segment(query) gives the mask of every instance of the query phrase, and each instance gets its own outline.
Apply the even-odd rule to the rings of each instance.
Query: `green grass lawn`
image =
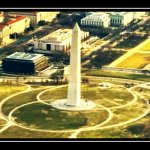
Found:
[[[118,128],[108,129],[103,130],[89,131],[85,131],[81,132],[78,136],[78,138],[100,138],[108,140],[106,139],[108,138],[115,139],[119,138],[117,139],[124,138],[134,138],[133,135],[132,135],[128,132],[122,127],[116,127]]]
[[[6,121],[2,119],[0,119],[0,130],[3,126],[4,125],[6,124]]]
[[[22,138],[31,139],[38,138],[40,139],[45,138],[43,139],[48,138],[67,138],[69,137],[71,133],[55,133],[57,132],[53,133],[45,132],[40,132],[28,130],[20,128],[20,127],[13,126],[9,128],[2,133],[0,134],[0,138],[6,138],[4,139],[13,138],[19,138],[23,139]]]
[[[88,111],[81,111],[77,112],[73,111],[63,111],[55,109],[50,106],[38,102],[33,104],[20,108],[14,112],[13,116],[15,121],[25,126],[37,129],[51,130],[73,129],[77,129],[81,127],[93,126],[101,123],[108,118],[108,112],[102,109],[98,110]],[[112,88],[103,89],[98,86],[98,83],[106,81],[100,80],[95,80],[90,78],[90,84],[82,84],[81,88],[82,90],[82,98],[90,100],[107,107],[112,107],[121,105],[126,104],[133,100],[133,96],[123,87],[119,87],[118,85],[112,85]],[[113,109],[113,117],[106,125],[111,125],[127,121],[136,117],[144,113],[147,108],[144,100],[138,98],[138,101],[130,106],[123,108],[117,109]],[[0,138],[68,138],[71,133],[53,133],[37,132],[23,129],[18,127],[12,126],[0,134]],[[127,129],[128,125],[127,126],[117,127],[109,129],[92,131],[85,131],[81,132],[78,136],[80,138],[134,138],[134,135],[130,133]],[[8,115],[10,111],[16,107],[26,103],[36,101],[37,94],[44,90],[45,90],[49,87],[44,87],[41,89],[37,89],[14,97],[8,100],[3,106],[2,110],[5,115]],[[117,77],[150,81],[149,76],[143,75],[137,75],[121,73],[110,72],[98,70],[84,71],[84,73],[88,75],[94,74],[96,76],[105,76],[105,75]],[[67,98],[67,85],[66,87],[54,89],[48,91],[41,95],[41,99],[46,100],[52,101],[58,99],[63,99]],[[3,84],[4,85],[0,84],[1,99],[5,98],[7,94],[8,94],[26,89],[26,87],[17,85],[12,86]],[[142,92],[139,88],[135,88],[134,91],[143,96],[147,94],[149,98],[149,89],[142,88]],[[1,119],[0,122],[0,130],[6,122]],[[138,136],[142,138],[142,134]],[[145,118],[149,119],[148,117]]]
[[[145,97],[145,99],[149,99],[150,95],[150,89],[138,87],[133,90],[135,91],[139,94]]]
[[[13,115],[13,116],[15,119],[15,121],[20,123],[26,126],[31,127],[38,129],[62,130],[65,129],[76,129],[80,127],[97,125],[104,121],[108,116],[108,112],[104,110],[92,111],[80,111],[76,112],[72,111],[62,111],[55,109],[52,107],[44,104],[38,103],[34,104],[32,104],[25,107],[19,108]],[[101,114],[101,116],[98,115]]]
[[[120,72],[102,71],[104,70],[84,70],[81,72],[85,75],[89,76],[93,76],[108,77],[112,77],[119,78],[128,79],[137,80],[146,81],[150,81],[150,77],[146,75],[135,74]]]
[[[25,93],[19,95],[12,98],[5,102],[5,103],[2,108],[2,112],[6,115],[8,115],[10,111],[14,109],[16,107],[29,102],[36,101],[36,97],[38,93],[44,90],[45,88],[41,89],[39,89]]]
[[[26,89],[28,88],[26,86],[11,84],[13,85],[5,83],[0,83],[0,101],[7,97],[7,96],[11,96],[9,95],[14,94],[25,90]]]
[[[46,92],[42,95],[41,96],[40,98],[43,100],[51,100],[66,99],[67,97],[67,90],[68,86],[65,87],[56,89],[53,89]]]
[[[116,124],[118,123],[125,122],[134,118],[137,117],[143,113],[144,113],[145,109],[147,109],[147,108],[144,101],[139,101],[135,103],[131,106],[128,106],[128,108],[123,108],[114,110],[113,112],[114,114],[112,120],[106,124],[105,125],[105,126],[110,125]],[[110,138],[134,138],[134,135],[127,131],[127,129],[126,129],[130,124],[128,124],[128,125],[120,127],[116,127],[108,129],[92,131],[85,131],[81,132],[78,136],[78,138]],[[136,122],[132,122],[134,123],[130,123],[132,124],[136,124]],[[142,133],[139,137],[143,137]],[[137,123],[138,125],[138,120]]]
[[[22,85],[11,84],[5,83],[0,83],[0,101],[1,101],[5,98],[11,95],[25,90],[26,89],[28,88]],[[2,126],[6,124],[6,121],[2,119],[0,119],[0,128],[4,127]]]
[[[133,99],[133,97],[125,88],[121,87],[115,86],[111,88],[105,89],[100,88],[96,82],[93,86],[93,84],[86,85],[82,85],[81,88],[81,97],[84,99],[91,100],[96,103],[99,104],[109,107],[112,107],[128,103],[129,102]],[[43,100],[51,100],[48,102],[54,101],[52,100],[65,99],[67,98],[67,85],[66,87],[60,88],[54,90],[50,90],[44,93],[40,98]]]
[[[138,54],[140,53],[136,53],[134,54],[128,58],[126,59],[116,66],[116,67],[129,68],[142,69],[143,68],[150,63],[150,54],[140,54],[142,53]]]

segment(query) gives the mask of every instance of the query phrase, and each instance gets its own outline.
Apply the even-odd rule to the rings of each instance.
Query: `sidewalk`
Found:
[[[4,48],[3,47],[8,45],[12,43],[18,41],[15,39],[10,39],[8,43],[0,45],[0,48]]]

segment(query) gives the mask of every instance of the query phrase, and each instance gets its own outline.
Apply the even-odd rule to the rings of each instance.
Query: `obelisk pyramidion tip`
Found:
[[[76,23],[73,29],[73,31],[80,31],[80,29],[78,23]]]

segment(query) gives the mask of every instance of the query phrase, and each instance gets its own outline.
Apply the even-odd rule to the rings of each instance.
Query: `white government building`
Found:
[[[109,15],[109,14],[102,12],[98,12],[94,13],[85,17],[86,18],[81,19],[81,25],[86,26],[102,26],[107,28],[109,25],[110,20]]]
[[[146,12],[94,12],[90,12],[89,15],[82,19],[81,20],[81,25],[86,26],[102,26],[106,28],[110,26],[125,26],[135,19],[142,19],[140,18],[146,15]],[[88,14],[87,12],[86,14]]]
[[[110,14],[110,26],[120,26],[120,25],[124,26],[130,23],[134,18],[134,13],[132,12],[114,12]]]
[[[72,34],[72,30],[70,29],[59,29],[54,32],[40,39],[38,39],[35,41],[34,42],[34,48],[35,50],[52,51],[69,51],[71,47]],[[89,32],[87,32],[81,31],[81,40],[84,41],[89,37]]]

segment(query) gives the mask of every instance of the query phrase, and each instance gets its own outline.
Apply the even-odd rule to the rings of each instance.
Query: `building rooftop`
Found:
[[[2,21],[0,24],[0,29],[4,28],[6,25],[9,25],[17,22],[24,19],[25,18],[27,17],[25,16],[14,16],[16,17],[9,16],[8,19],[8,21],[4,23]]]
[[[48,11],[11,11],[8,13],[13,14],[27,15],[35,16],[39,13],[46,13]],[[55,11],[51,11],[49,12],[53,12],[60,13],[57,11],[58,12]]]
[[[49,40],[54,41],[52,40],[57,41],[55,40],[59,41],[63,41],[69,38],[72,34],[72,30],[70,29],[59,29],[54,32],[40,39],[41,40]]]
[[[85,19],[89,19],[96,20],[94,19],[98,20],[96,19],[104,21],[105,20],[109,18],[109,14],[108,14],[104,12],[94,12],[96,13],[91,13],[93,14],[86,16],[88,17],[82,18]]]
[[[17,16],[12,18],[11,16],[10,19],[7,23],[7,25],[9,25],[21,20],[27,17],[25,16]]]
[[[20,52],[16,52],[12,54],[6,57],[6,58],[11,59],[24,60],[32,60],[33,61],[41,57],[42,56],[44,55],[42,54],[35,54]]]
[[[71,40],[72,34],[72,29],[59,29],[54,32],[40,39],[40,41],[45,42],[43,41],[47,42],[45,41],[52,42],[58,42],[58,43],[62,42],[66,40]],[[81,31],[81,36],[84,32],[85,31]]]
[[[109,14],[114,15],[121,15],[121,16],[126,14],[130,12],[112,12]]]

